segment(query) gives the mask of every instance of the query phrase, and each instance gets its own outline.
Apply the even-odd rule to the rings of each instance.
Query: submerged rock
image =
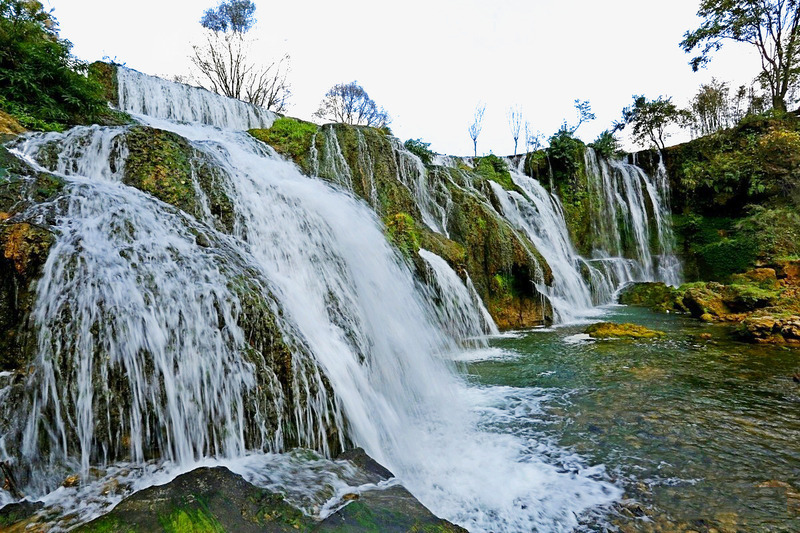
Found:
[[[623,339],[653,339],[665,336],[664,332],[656,330],[652,330],[640,325],[625,323],[620,324],[608,322],[602,322],[593,324],[586,328],[585,333],[596,339],[612,339],[616,338]]]

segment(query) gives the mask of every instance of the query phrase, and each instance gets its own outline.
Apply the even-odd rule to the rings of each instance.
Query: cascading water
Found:
[[[24,390],[25,402],[14,407],[28,423],[20,451],[5,436],[0,448],[8,460],[27,463],[31,473],[25,489],[35,497],[55,488],[63,471],[88,471],[124,458],[137,465],[151,457],[186,467],[206,456],[232,459],[245,453],[283,451],[290,442],[331,454],[330,439],[356,443],[389,468],[432,510],[475,531],[572,531],[582,510],[617,499],[620,489],[596,479],[599,470],[572,465],[568,473],[544,457],[534,436],[497,431],[498,400],[492,392],[472,390],[451,370],[461,341],[485,334],[486,323],[464,321],[455,333],[437,328],[437,315],[403,260],[384,238],[379,220],[369,207],[335,186],[307,177],[247,134],[219,127],[240,127],[271,119],[206,92],[179,86],[119,68],[120,106],[145,124],[178,133],[224,176],[224,188],[237,214],[230,234],[219,233],[212,220],[192,217],[123,184],[126,128],[86,128],[68,133],[28,137],[15,151],[45,165],[38,149],[56,140],[62,155],[49,167],[67,180],[66,197],[47,207],[57,212],[57,243],[49,255],[34,307],[40,350]],[[247,334],[248,293],[264,303],[274,320],[291,359],[267,356],[268,350]],[[441,286],[457,284],[433,257],[427,257]],[[211,124],[172,122],[201,119]]]
[[[621,281],[642,281],[657,280],[676,286],[680,281],[680,265],[673,253],[673,238],[669,216],[669,187],[664,165],[660,159],[655,179],[646,174],[640,167],[616,160],[599,159],[593,149],[586,148],[585,157],[590,198],[597,202],[591,205],[595,247],[591,257],[607,269],[621,273],[624,277]],[[655,257],[651,252],[654,232],[658,252]]]
[[[436,303],[435,307],[441,328],[450,330],[452,335],[456,338],[466,339],[475,332],[476,324],[484,335],[495,335],[499,333],[498,329],[474,288],[468,275],[466,285],[444,259],[425,249],[420,249],[419,254],[426,263],[430,280],[428,286],[431,293],[431,299]]]
[[[618,161],[599,159],[591,147],[585,150],[586,173],[591,198],[600,200],[590,206],[594,248],[590,258],[580,256],[571,241],[559,198],[549,192],[536,180],[523,175],[512,161],[507,161],[513,181],[525,194],[509,191],[492,182],[492,189],[502,208],[503,214],[511,223],[525,232],[545,258],[553,271],[553,284],[539,289],[551,299],[556,322],[565,322],[593,314],[595,305],[613,303],[616,290],[626,283],[634,281],[662,281],[673,286],[680,283],[680,264],[673,252],[673,237],[669,220],[669,189],[665,168],[661,162],[655,181],[639,167]],[[651,252],[654,231],[658,252],[655,257]]]

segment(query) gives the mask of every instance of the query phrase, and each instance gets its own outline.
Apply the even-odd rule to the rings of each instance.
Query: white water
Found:
[[[599,205],[590,206],[593,225],[593,250],[590,258],[580,256],[571,241],[559,197],[549,193],[537,180],[524,176],[511,160],[507,162],[514,182],[525,194],[506,190],[496,183],[491,184],[493,193],[499,202],[504,216],[511,224],[525,232],[550,266],[553,274],[553,284],[538,289],[548,296],[553,306],[555,323],[565,323],[596,314],[596,306],[614,302],[616,291],[625,284],[634,281],[661,281],[675,286],[680,282],[680,264],[673,252],[673,239],[669,218],[668,184],[664,167],[661,163],[655,181],[639,167],[618,161],[599,160],[591,147],[585,151],[587,178],[592,198],[601,198]],[[652,226],[657,233],[658,256],[651,254]],[[632,250],[625,249],[628,243]]]
[[[453,337],[465,339],[478,335],[496,335],[500,332],[476,291],[469,278],[468,274],[464,273],[466,280],[462,280],[446,261],[434,253],[424,249],[420,249],[419,254],[426,263],[428,271],[430,298],[434,303],[439,325],[444,329],[448,330]]]
[[[582,511],[620,496],[618,488],[595,479],[602,471],[581,466],[568,473],[547,457],[534,438],[480,428],[495,409],[475,411],[474,392],[455,374],[449,362],[469,328],[450,333],[437,328],[436,310],[420,291],[407,266],[387,242],[374,211],[348,193],[306,176],[248,135],[210,125],[178,123],[163,119],[186,116],[172,108],[162,81],[121,70],[120,99],[129,112],[154,110],[162,118],[137,115],[141,121],[184,135],[222,170],[238,217],[232,237],[219,234],[209,226],[119,183],[124,150],[114,141],[125,129],[89,128],[76,137],[90,138],[97,152],[81,155],[75,164],[55,167],[68,175],[69,200],[58,221],[58,239],[37,289],[36,320],[40,327],[39,356],[28,386],[24,418],[31,421],[20,460],[41,465],[26,489],[35,496],[55,487],[65,469],[87,470],[126,453],[138,464],[154,451],[184,467],[208,456],[236,458],[246,451],[281,451],[289,439],[328,453],[326,434],[346,431],[347,437],[389,468],[432,510],[475,531],[571,531]],[[280,308],[279,326],[292,349],[292,382],[280,384],[268,370],[252,362],[238,320],[243,304],[229,286],[241,270],[257,285],[264,300]],[[204,120],[223,120],[219,125],[241,124],[244,118],[223,113],[213,99],[200,101]],[[19,150],[32,155],[43,141],[34,137]],[[439,268],[435,275],[452,287],[464,287]],[[211,246],[196,246],[196,233],[204,233]],[[48,444],[48,457],[37,447],[36,435]],[[144,95],[135,108],[127,94]],[[46,465],[64,466],[45,476]],[[328,396],[321,374],[329,383],[334,397]],[[127,441],[127,451],[113,447]],[[68,133],[59,142],[71,145]]]

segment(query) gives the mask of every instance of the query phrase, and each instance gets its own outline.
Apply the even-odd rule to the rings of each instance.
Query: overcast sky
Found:
[[[559,0],[406,0],[394,3],[362,0],[315,1],[291,0],[282,2],[255,0],[259,59],[267,61],[290,53],[292,96],[287,115],[310,119],[328,88],[337,83],[356,80],[391,114],[393,133],[401,139],[422,138],[437,152],[458,155],[472,154],[472,142],[466,131],[478,101],[487,104],[483,131],[478,140],[478,152],[505,155],[514,151],[506,113],[511,105],[519,105],[532,128],[550,136],[565,119],[575,121],[574,99],[590,100],[598,119],[581,127],[576,134],[588,143],[614,122],[636,94],[672,96],[677,104],[685,106],[701,84],[714,77],[737,84],[748,83],[759,71],[758,57],[745,46],[727,42],[706,70],[694,74],[687,63],[690,57],[677,46],[686,30],[697,28],[697,0]],[[121,2],[104,0],[41,0],[53,9],[63,36],[74,43],[73,54],[90,62],[106,56],[148,74],[167,76],[190,73],[191,44],[203,39],[199,21],[204,9],[215,6],[218,0],[142,0]]]

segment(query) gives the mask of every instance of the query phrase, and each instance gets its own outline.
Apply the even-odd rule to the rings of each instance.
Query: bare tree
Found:
[[[468,128],[469,135],[473,142],[474,150],[474,156],[477,157],[477,141],[482,129],[482,123],[485,110],[485,104],[480,103],[476,105],[472,124]]]
[[[508,108],[508,120],[509,126],[514,142],[514,155],[516,156],[517,152],[518,140],[519,139],[522,122],[522,112],[518,105]]]
[[[289,68],[289,55],[265,65],[260,65],[250,60],[252,47],[256,41],[245,36],[255,23],[255,6],[251,0],[228,0],[220,3],[217,7],[206,10],[200,22],[207,31],[205,44],[192,46],[194,53],[190,59],[199,72],[199,79],[195,80],[200,86],[222,95],[242,100],[279,112],[286,110],[291,92],[287,79]]]
[[[346,84],[336,84],[326,94],[315,116],[325,119],[331,119],[337,122],[354,125],[362,125],[380,128],[388,126],[391,120],[387,112],[373,101],[362,87],[355,81]]]

